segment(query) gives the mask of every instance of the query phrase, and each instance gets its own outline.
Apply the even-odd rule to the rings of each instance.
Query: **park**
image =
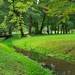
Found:
[[[73,0],[0,0],[0,75],[75,75],[75,1]]]

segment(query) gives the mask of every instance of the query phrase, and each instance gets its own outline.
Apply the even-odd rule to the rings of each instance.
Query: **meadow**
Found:
[[[9,47],[6,45],[0,43],[0,75],[52,75],[52,71],[51,73],[48,69],[44,69],[40,64],[35,61],[32,60],[25,56],[24,56],[21,54],[16,53],[14,49]]]
[[[54,58],[62,59],[68,61],[75,61],[75,34],[67,34],[63,35],[50,35],[36,36],[25,38],[20,39],[22,40],[17,40],[13,42],[13,46],[14,45],[25,50],[36,52],[41,53],[47,56],[56,57]]]
[[[66,71],[66,68],[70,70],[72,70],[73,75],[75,74],[74,68],[75,64],[73,64],[71,63],[75,63],[75,34],[65,34],[63,35],[45,35],[29,36],[21,38],[20,39],[19,35],[14,35],[13,37],[6,40],[5,41],[2,37],[2,39],[0,39],[0,75],[55,75],[54,70],[55,69],[48,69],[50,68],[50,64],[52,63],[56,64],[57,68],[56,66],[56,69],[60,68],[58,69],[63,72]],[[46,63],[45,64],[49,66],[44,67],[41,63],[45,61],[46,59]],[[71,64],[69,65],[68,65],[70,61]],[[57,73],[60,73],[58,70]],[[59,64],[59,65],[57,64],[58,62]],[[65,65],[64,66],[64,67],[61,66]],[[17,48],[14,48],[15,47]],[[28,52],[30,53],[27,53]]]
[[[75,75],[75,13],[75,1],[73,0],[0,0],[0,75]]]

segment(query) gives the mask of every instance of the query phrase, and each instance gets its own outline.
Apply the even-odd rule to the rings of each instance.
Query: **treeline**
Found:
[[[3,33],[2,32],[5,32],[5,34],[9,34],[11,36],[13,35],[12,31],[13,32],[19,31],[21,33],[21,37],[22,37],[27,33],[31,35],[34,34],[65,34],[72,33],[72,29],[73,31],[75,28],[75,2],[71,0],[1,0],[0,7],[0,20],[1,18],[0,23],[1,23],[0,26],[0,34],[1,36],[1,32],[3,36]]]

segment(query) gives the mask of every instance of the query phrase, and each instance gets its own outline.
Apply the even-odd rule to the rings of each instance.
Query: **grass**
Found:
[[[0,75],[52,75],[52,73],[47,69],[42,68],[41,65],[25,56],[22,55],[15,52],[15,50],[11,47],[14,46],[15,46],[19,48],[24,48],[22,49],[27,50],[32,52],[36,52],[40,54],[42,54],[46,56],[51,56],[55,58],[62,59],[68,61],[75,61],[75,34],[68,34],[66,35],[45,35],[28,37],[22,38],[23,39],[16,37],[18,38],[14,37],[9,39],[4,41],[4,40],[1,39],[0,42],[1,42],[0,45]],[[71,52],[67,52],[70,50],[71,50]],[[38,58],[37,56],[36,58]]]
[[[52,73],[47,69],[42,68],[41,65],[34,61],[25,56],[22,55],[15,52],[14,49],[8,47],[8,46],[1,43],[0,44],[0,75],[52,75]]]
[[[47,56],[51,56],[56,58],[63,59],[69,61],[75,61],[75,34],[68,34],[66,35],[50,35],[46,36],[48,35],[41,36],[37,36],[26,38],[20,39],[22,40],[18,40],[12,43],[14,44],[14,45],[20,48],[24,48],[23,49],[36,52],[41,53]]]

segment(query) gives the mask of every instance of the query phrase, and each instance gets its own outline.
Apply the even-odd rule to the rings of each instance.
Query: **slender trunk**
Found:
[[[63,34],[65,34],[65,29],[63,29]]]
[[[49,35],[49,25],[47,25],[47,32]]]
[[[24,37],[24,32],[23,31],[22,24],[20,22],[20,27],[21,37]]]
[[[68,31],[68,27],[69,26],[65,25],[65,32],[67,35]]]
[[[39,29],[38,22],[36,22],[35,33],[35,34],[39,34]]]
[[[63,34],[66,34],[66,25],[64,23],[63,27],[64,25],[63,30]]]
[[[23,29],[21,23],[20,26],[21,37],[24,37],[24,34]]]
[[[9,26],[9,35],[11,38],[12,34],[12,28],[13,27]]]
[[[19,19],[19,25],[20,27],[21,37],[24,37],[24,34],[22,24],[22,17],[21,19],[22,14],[20,14]]]
[[[44,27],[43,24],[41,25],[40,34],[42,34],[42,31]]]
[[[60,32],[59,26],[58,24],[57,33],[58,35]]]
[[[55,25],[55,27],[55,35],[57,32],[56,33],[57,30]]]
[[[64,25],[62,23],[61,30],[61,34],[64,34]]]
[[[56,30],[55,29],[55,34],[57,34]]]
[[[50,34],[54,34],[51,32],[53,32],[52,28],[52,24],[50,27]]]
[[[42,31],[44,27],[44,23],[46,15],[44,12],[42,24],[40,30],[40,34],[42,34]]]
[[[32,16],[30,14],[29,18],[30,22],[29,29],[29,34],[33,33],[32,32]]]

